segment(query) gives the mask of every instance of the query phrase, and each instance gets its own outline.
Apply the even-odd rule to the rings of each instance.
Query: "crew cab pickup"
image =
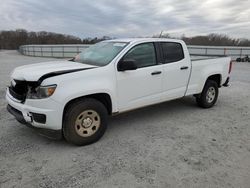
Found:
[[[108,115],[113,115],[142,107],[191,95],[195,96],[198,105],[204,108],[210,108],[216,103],[218,95],[218,88],[228,85],[232,65],[230,57],[222,57],[218,58],[212,57],[208,58],[196,57],[192,61],[186,45],[182,40],[155,38],[142,38],[134,39],[121,39],[109,40],[98,43],[88,48],[71,60],[62,60],[35,64],[18,67],[11,74],[11,83],[6,92],[6,97],[8,104],[7,109],[20,122],[47,132],[51,137],[57,137],[58,133],[64,137],[67,141],[77,145],[84,145],[92,143],[101,138],[105,131],[107,126],[107,119]]]

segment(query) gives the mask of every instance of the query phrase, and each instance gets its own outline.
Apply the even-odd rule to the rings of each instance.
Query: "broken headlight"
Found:
[[[31,88],[29,88],[26,99],[41,99],[50,97],[55,92],[56,86],[57,85],[51,85],[47,86],[39,86],[33,89]]]

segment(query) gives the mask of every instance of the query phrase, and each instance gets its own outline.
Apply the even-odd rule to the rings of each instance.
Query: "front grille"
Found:
[[[16,99],[22,102],[24,102],[25,101],[28,90],[28,83],[25,81],[21,81],[15,80],[15,82],[14,80],[15,84],[16,85],[12,84],[11,85],[9,88],[10,95]]]
[[[9,87],[9,92],[11,96],[20,101],[24,101],[26,97],[26,96],[24,93],[23,95],[16,93],[13,87]]]

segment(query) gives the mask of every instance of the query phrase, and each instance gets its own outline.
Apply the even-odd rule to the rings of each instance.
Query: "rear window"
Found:
[[[168,42],[161,42],[161,44],[163,52],[163,57],[164,63],[168,63],[180,61],[180,60],[184,59],[184,54],[182,46],[180,43]]]

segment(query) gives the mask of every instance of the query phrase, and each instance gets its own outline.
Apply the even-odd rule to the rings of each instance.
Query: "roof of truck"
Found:
[[[116,39],[113,39],[108,41],[121,42],[157,42],[161,41],[176,42],[181,42],[182,40],[175,39],[163,38],[120,38]]]

